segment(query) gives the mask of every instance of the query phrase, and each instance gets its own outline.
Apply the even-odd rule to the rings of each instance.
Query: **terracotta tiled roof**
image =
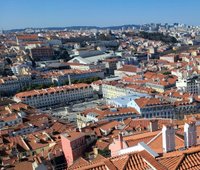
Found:
[[[126,142],[128,146],[128,147],[135,146],[142,141],[142,142],[147,143],[154,137],[156,136],[154,135],[155,136],[151,136],[143,137],[142,139],[128,140]]]
[[[35,135],[31,134],[27,135],[27,139],[25,140],[27,144],[30,148],[31,150],[35,150],[41,148],[43,148],[49,146],[50,143],[54,143],[49,139],[45,140],[43,139],[48,137],[44,134],[41,134],[37,132],[34,134],[38,134],[39,135]]]
[[[92,160],[92,163],[96,163],[100,161],[107,160],[105,159],[108,159],[103,156],[99,154]]]
[[[184,100],[180,101],[175,101],[174,104],[176,106],[181,106],[185,105],[186,107],[186,105],[190,106],[194,105],[193,106],[197,104],[196,102],[192,102],[192,103],[188,100]]]
[[[176,170],[178,165],[179,165],[180,161],[182,161],[184,157],[184,155],[179,155],[175,156],[166,158],[163,158],[159,159],[159,162],[166,167],[171,170]]]
[[[94,85],[102,85],[103,81],[102,80],[98,80],[91,83]]]
[[[142,70],[137,67],[132,65],[124,65],[122,68],[118,69],[119,71],[132,72],[137,72]]]
[[[30,149],[22,137],[18,136],[14,137],[5,137],[5,139],[9,141],[9,142],[14,144],[15,145],[21,147],[19,148],[25,151],[29,151]]]
[[[158,153],[163,153],[162,143],[163,143],[162,137],[162,133],[161,133],[149,143],[148,144],[149,147],[153,150]],[[184,147],[184,140],[179,137],[180,136],[175,135],[175,149],[179,149]],[[160,145],[157,144],[159,143]]]
[[[177,77],[173,75],[174,76],[170,75],[171,76],[167,75],[164,75],[160,73],[156,73],[148,72],[146,73],[145,74],[145,79],[149,81],[147,82],[153,84],[158,84],[163,86],[172,85],[176,83]]]
[[[109,160],[105,160],[104,163],[105,165],[108,169],[117,170],[117,167]]]
[[[136,82],[137,81],[132,82],[137,84],[131,84],[127,85],[127,88],[133,89],[138,92],[148,93],[148,94],[155,91],[154,89],[147,87],[146,87],[139,85],[135,85],[138,84],[138,81]],[[144,80],[139,80],[141,82],[139,84],[144,84],[147,82]]]
[[[127,144],[129,147],[134,146],[135,146],[140,142],[144,142],[153,150],[158,153],[163,153],[162,142],[162,135],[161,131],[156,131],[154,132],[149,132],[138,134],[136,134],[128,136],[123,137],[123,139]],[[184,147],[184,140],[177,135],[175,135],[175,149],[177,150]],[[158,144],[159,142],[159,146]]]
[[[61,86],[48,88],[39,90],[34,90],[23,92],[17,93],[15,96],[18,98],[28,97],[37,95],[48,94],[57,92],[61,91],[70,90],[76,89],[85,88],[89,87],[90,85],[82,83],[78,84],[76,84]]]
[[[8,159],[10,158],[6,159],[3,158],[2,161],[2,165],[13,165],[17,160],[17,158],[12,158]]]
[[[23,162],[21,162],[16,164],[14,169],[17,170],[33,170],[33,166],[32,163],[34,162],[25,161]]]
[[[149,130],[147,129],[149,129],[150,121],[154,120],[152,121],[157,120],[158,122],[158,128],[162,128],[163,123],[164,124],[167,124],[171,122],[173,122],[173,124],[175,124],[180,123],[176,120],[174,120],[166,118],[160,118],[144,119],[145,118],[137,119],[133,119],[130,118],[126,119],[123,121],[126,126],[127,128],[127,126],[133,129],[138,128],[136,127],[141,127],[141,128]],[[184,124],[184,122],[181,123]]]
[[[117,62],[119,60],[116,58],[110,58],[112,59],[106,59],[102,61],[104,62]]]
[[[139,153],[142,157],[144,160],[145,158],[145,162],[146,160],[150,165],[151,163],[151,167],[155,168],[157,170],[166,170],[168,169],[161,164],[153,157],[145,150],[144,150]]]
[[[10,109],[19,111],[19,110],[23,109],[27,109],[28,107],[29,106],[23,103],[15,103],[11,105],[10,108]]]
[[[179,99],[183,99],[181,98],[188,99],[191,95],[187,92],[183,93],[183,94],[177,91],[177,89],[170,89],[172,90],[167,90],[163,93],[162,94],[162,95],[171,97]]]
[[[160,133],[160,131],[157,131],[153,132],[149,132],[138,134],[128,136],[124,136],[123,139],[124,141],[129,142],[129,144],[131,144],[131,142],[134,144],[135,144],[135,141],[137,141],[137,143],[138,143],[146,139],[146,140],[151,139]],[[133,146],[135,145],[129,145],[132,146]]]
[[[17,38],[20,40],[37,40],[38,39],[38,35],[34,34],[26,34],[22,35],[17,35]]]
[[[140,97],[142,98],[135,99],[135,101],[140,108],[143,108],[148,106],[159,105],[166,105],[170,103],[168,102],[164,102],[162,101],[158,98],[150,98]]]
[[[105,130],[105,131],[113,128],[119,124],[119,122],[117,121],[112,121],[100,127],[100,129]]]
[[[5,117],[0,117],[0,120],[5,122],[17,120],[18,119],[18,115],[17,114],[13,114]]]
[[[41,76],[44,77],[48,78],[49,77],[57,77],[61,76],[74,75],[86,74],[91,73],[98,72],[101,70],[97,69],[86,70],[70,69],[65,69],[63,70],[56,70],[50,71],[43,73],[41,73]]]
[[[181,151],[176,151],[168,153],[165,155],[161,157],[155,158],[153,157],[145,150],[139,152],[135,152],[117,156],[115,157],[107,158],[101,157],[98,159],[91,162],[88,162],[84,160],[79,160],[80,162],[80,166],[76,166],[78,162],[74,162],[76,163],[70,167],[70,170],[76,169],[77,170],[105,170],[109,169],[114,170],[145,170],[149,169],[164,170],[199,170],[200,168],[200,146],[196,147],[194,147],[187,149],[189,150]]]
[[[135,114],[139,114],[137,110],[133,108],[129,107],[125,108],[119,108],[111,107],[107,105],[97,108],[93,108],[87,109],[81,113],[85,115],[92,113],[94,113],[97,115],[95,116],[99,118],[97,119],[101,119],[108,116],[117,116],[127,114],[131,114],[129,115]]]
[[[100,161],[94,163],[94,162],[89,163],[86,165],[78,168],[74,168],[74,169],[81,170],[108,170],[106,169],[115,170],[125,170],[123,169],[130,170],[143,170],[150,169],[151,167],[151,166],[159,168],[161,170],[161,169],[163,170],[167,169],[165,168],[158,162],[152,157],[147,153],[139,152],[137,153],[132,153],[114,157],[109,158],[105,159],[101,159]],[[148,165],[144,159],[143,156],[147,159],[150,160],[153,164],[152,166]]]
[[[80,158],[76,160],[73,164],[74,165],[71,165],[68,169],[68,170],[75,169],[76,169],[83,166],[88,164],[89,162],[84,159],[81,157]]]
[[[119,169],[124,169],[124,168],[128,161],[130,159],[128,155],[120,157],[114,161],[113,162],[114,165]]]
[[[166,167],[171,170],[199,170],[200,168],[200,147],[198,146],[199,147],[194,147],[189,149],[189,150],[184,151],[180,151],[173,153],[161,158],[158,158],[158,161]]]
[[[101,150],[103,150],[107,148],[108,148],[108,147],[110,143],[103,141],[99,141],[99,139],[96,143],[96,147]]]
[[[67,128],[66,124],[63,124],[59,122],[55,122],[51,128],[54,132],[59,132],[60,133],[64,132]]]
[[[63,136],[67,138],[68,140],[72,141],[85,136],[85,133],[73,131],[69,131],[71,132],[64,133]]]

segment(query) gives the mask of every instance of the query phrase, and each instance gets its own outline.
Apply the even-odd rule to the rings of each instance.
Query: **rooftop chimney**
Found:
[[[96,147],[94,147],[93,150],[95,157],[98,155],[98,148]]]
[[[158,120],[157,120],[153,119],[155,120],[150,120],[149,128],[151,132],[157,131],[158,129]]]
[[[111,152],[111,156],[115,156],[118,155],[119,151],[125,148],[127,148],[127,146],[125,142],[123,140],[122,134],[120,133],[119,132],[118,139],[113,139],[113,142],[109,145],[109,149]]]
[[[118,139],[120,143],[120,149],[123,149],[123,140],[122,133],[119,133],[118,138]]]
[[[163,125],[162,132],[162,138],[163,152],[165,153],[175,150],[175,131],[172,125]]]
[[[71,84],[71,78],[69,74],[68,76],[68,82],[70,86]]]
[[[196,127],[195,122],[191,122],[189,123],[185,123],[184,128],[184,138],[185,146],[186,148],[196,145],[197,138],[196,133]]]

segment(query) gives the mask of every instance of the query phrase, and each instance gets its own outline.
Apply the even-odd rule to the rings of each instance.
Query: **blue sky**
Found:
[[[154,22],[157,23],[172,23],[177,22],[184,23],[192,25],[200,25],[200,0],[0,0],[0,29],[11,29],[15,28],[36,27],[68,26],[87,25],[103,26],[107,26],[127,24],[141,24]]]

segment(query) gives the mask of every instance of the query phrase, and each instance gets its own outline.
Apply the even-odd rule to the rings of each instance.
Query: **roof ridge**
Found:
[[[121,168],[124,170],[124,169],[129,161],[130,160],[130,156],[132,155],[128,154],[127,156],[128,156],[126,161],[123,167]],[[126,159],[126,158],[125,157],[125,159]]]
[[[178,169],[178,168],[181,164],[181,163],[185,158],[185,154],[181,155],[181,157],[179,161],[177,161],[177,163],[175,165],[174,170]]]
[[[123,130],[127,127],[129,127],[131,122],[132,122],[132,118],[127,124],[123,123],[126,125],[123,129]]]
[[[82,157],[79,158],[69,167],[69,169],[76,169],[76,168],[80,168],[87,165],[89,162]],[[80,161],[82,161],[81,163]],[[83,163],[84,162],[84,163]]]
[[[153,167],[158,170],[167,170],[167,168],[156,160],[154,157],[145,150],[144,150],[140,152],[139,153],[139,154],[149,166]]]
[[[84,170],[88,168],[88,167],[92,168],[94,165],[97,166],[104,166],[105,164],[105,162],[104,161],[101,161],[97,162],[88,162],[88,164],[80,166],[80,167],[77,168],[80,169]]]
[[[105,166],[109,169],[113,170],[117,170],[117,167],[108,159],[104,161]]]
[[[99,154],[90,162],[92,163],[96,163],[98,161],[102,161],[107,159],[107,158],[100,154]]]
[[[159,136],[163,133],[162,132],[161,130],[157,135],[152,138],[147,144],[148,145],[152,142]]]
[[[184,139],[182,139],[179,135],[175,133],[175,137],[176,137],[181,140],[184,141]]]

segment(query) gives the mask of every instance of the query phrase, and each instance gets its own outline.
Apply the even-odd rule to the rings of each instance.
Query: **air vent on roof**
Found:
[[[65,137],[68,137],[71,136],[67,133],[64,134]]]
[[[117,108],[110,108],[111,113],[112,112],[116,112],[117,110]]]
[[[184,147],[178,149],[179,151],[183,151],[187,149]]]
[[[35,143],[39,143],[40,141],[41,140],[37,138],[33,141],[35,141]]]

